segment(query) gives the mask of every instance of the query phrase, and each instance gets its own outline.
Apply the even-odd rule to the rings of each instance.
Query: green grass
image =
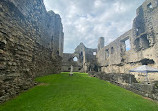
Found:
[[[158,104],[152,101],[147,100],[140,96],[124,89],[109,83],[105,81],[90,77],[86,74],[82,73],[75,73],[74,76],[70,77],[69,78],[68,73],[60,73],[62,74],[58,74],[41,77],[36,79],[36,81],[40,82],[45,84],[37,86],[21,94],[15,98],[5,103],[0,105],[0,111],[158,111]]]

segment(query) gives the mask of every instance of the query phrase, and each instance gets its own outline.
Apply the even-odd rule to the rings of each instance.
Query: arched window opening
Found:
[[[79,60],[77,59],[79,58],[75,57],[74,56],[73,61],[77,62]]]

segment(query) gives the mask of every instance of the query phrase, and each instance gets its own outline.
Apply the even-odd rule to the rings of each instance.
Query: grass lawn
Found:
[[[36,79],[36,81],[43,83],[21,94],[15,98],[5,103],[0,105],[0,111],[158,111],[158,103],[153,102],[149,100],[145,99],[138,95],[119,87],[102,80],[100,80],[96,78],[90,77],[86,74],[82,73],[75,73],[74,76],[69,77],[68,73],[60,73],[62,74],[57,74],[41,77]]]

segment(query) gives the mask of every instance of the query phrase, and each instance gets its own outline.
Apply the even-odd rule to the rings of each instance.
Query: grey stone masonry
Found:
[[[61,64],[63,52],[63,40],[64,38],[63,29],[60,16],[52,11],[47,12],[44,5],[43,0],[0,0],[0,103],[5,101],[13,97],[23,90],[26,90],[34,85],[33,78],[43,75],[55,73],[60,73],[61,69]]]

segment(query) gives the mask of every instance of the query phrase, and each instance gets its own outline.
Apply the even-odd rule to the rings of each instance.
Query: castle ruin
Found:
[[[136,14],[137,14],[134,20],[133,21],[133,27],[108,45],[104,46],[104,37],[100,37],[98,41],[98,47],[99,48],[95,49],[86,48],[83,43],[77,46],[74,53],[72,54],[63,59],[64,67],[62,64],[62,70],[64,71],[68,71],[70,64],[74,64],[75,68],[77,66],[76,71],[85,72],[89,72],[90,75],[96,76],[101,79],[110,81],[132,91],[147,97],[153,98],[158,100],[158,86],[157,88],[158,74],[156,73],[150,73],[149,76],[150,84],[143,84],[145,77],[143,74],[137,73],[129,74],[129,70],[130,70],[139,66],[143,65],[147,65],[153,67],[158,68],[158,0],[147,0],[137,9]],[[78,61],[72,61],[72,59],[75,55],[78,59]],[[66,55],[68,54],[63,54]]]
[[[149,65],[154,67],[158,67],[158,37],[158,0],[146,0],[136,11],[137,15],[133,21],[133,25],[132,29],[126,32],[108,45],[104,46],[104,37],[100,37],[98,41],[98,47],[99,48],[95,49],[86,48],[82,42],[75,50],[74,54],[71,55],[77,55],[79,66],[82,68],[78,71],[90,72],[88,71],[99,71],[107,73],[119,73],[117,74],[124,73],[129,73],[129,70],[141,65]],[[126,41],[129,41],[130,49],[127,49],[127,46]],[[158,75],[154,75],[153,80],[158,79]],[[96,56],[92,54],[96,52]],[[71,56],[68,58],[72,58],[75,56]],[[94,66],[97,65],[96,67],[91,67]],[[80,56],[82,56],[82,60],[81,58]]]
[[[133,21],[133,25],[132,29],[128,31],[115,40],[113,42],[106,46],[101,49],[98,49],[97,56],[97,60],[99,65],[101,69],[101,71],[108,73],[128,73],[129,70],[138,66],[143,65],[149,65],[153,67],[158,67],[158,55],[157,57],[158,49],[158,22],[158,0],[147,0],[137,9],[136,13],[137,15]],[[130,50],[127,51],[126,47],[127,47],[125,43],[128,39],[130,42]],[[158,78],[155,78],[156,74],[153,78],[150,79],[158,79]]]
[[[61,65],[63,53],[63,48],[64,36],[63,29],[60,16],[52,11],[47,12],[44,5],[43,0],[0,0],[0,102],[5,101],[14,96],[18,94],[20,91],[28,89],[34,85],[33,78],[40,76],[47,74],[58,73],[61,71]]]
[[[74,71],[87,72],[99,72],[98,76],[103,77],[104,73],[106,74],[106,78],[115,80],[116,78],[120,80],[118,81],[132,82],[127,80],[129,78],[133,78],[132,81],[134,82],[139,81],[143,81],[143,78],[137,74],[133,75],[129,75],[129,70],[141,65],[149,65],[153,67],[158,68],[158,10],[158,0],[146,0],[137,10],[137,16],[133,21],[133,25],[132,29],[126,32],[108,45],[104,46],[104,37],[100,37],[98,42],[98,46],[96,49],[88,48],[82,43],[77,46],[74,53],[63,53],[64,36],[63,29],[60,16],[52,11],[47,12],[44,5],[43,0],[0,0],[0,103],[5,101],[13,97],[22,91],[27,89],[35,85],[34,78],[47,74],[58,73],[62,71],[70,71],[70,66],[73,65]],[[141,91],[145,94],[150,93],[149,95],[153,98],[158,100],[158,88],[156,91],[154,88],[155,93],[153,95],[153,89],[149,86],[141,85]],[[150,74],[150,81],[158,81],[158,74]],[[130,49],[127,49],[126,41],[129,41]],[[139,89],[140,85],[136,84],[131,87],[135,87]],[[77,57],[77,61],[72,60]]]

